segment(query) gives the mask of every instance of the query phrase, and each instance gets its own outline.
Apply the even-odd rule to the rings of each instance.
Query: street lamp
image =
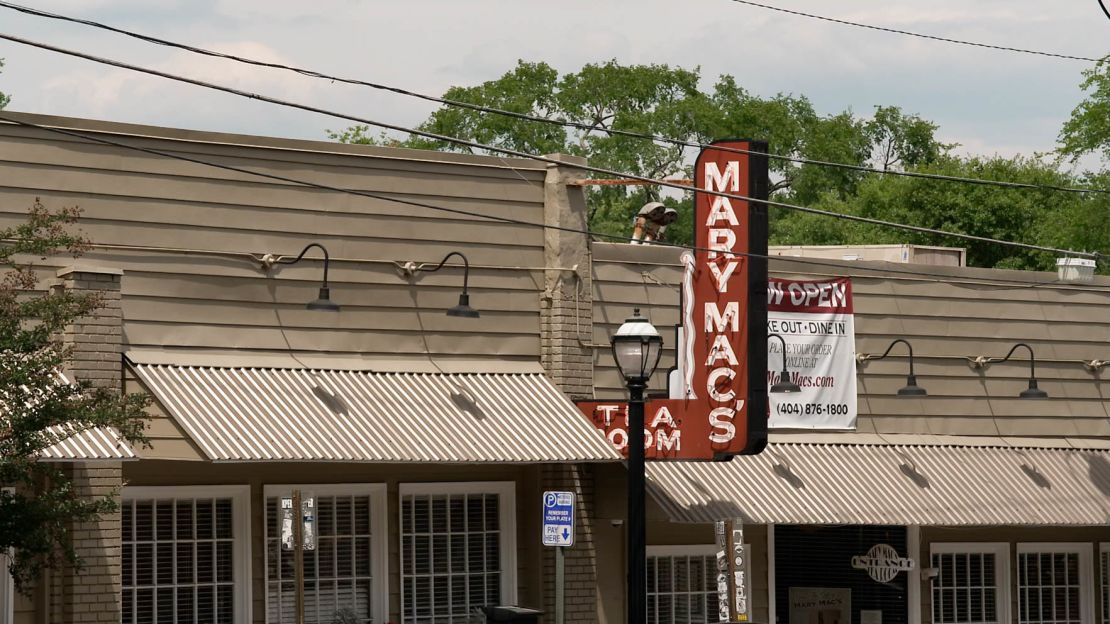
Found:
[[[784,338],[778,334],[769,334],[767,339],[774,338],[778,338],[782,345],[782,355],[783,365],[779,380],[769,388],[769,393],[796,393],[801,392],[801,388],[795,383],[791,381],[787,366],[786,344]]]
[[[625,321],[611,338],[613,357],[629,391],[628,420],[628,508],[627,531],[628,568],[627,575],[628,623],[643,624],[646,620],[646,535],[645,510],[644,390],[660,359],[663,341],[655,327],[635,309],[632,316]]]
[[[323,279],[317,299],[310,302],[306,305],[307,309],[317,311],[323,311],[338,312],[341,307],[330,300],[330,289],[328,285],[328,273],[330,257],[325,247],[317,243],[310,243],[294,258],[290,259],[283,257],[277,259],[272,262],[275,264],[295,264],[301,260],[309,249],[315,247],[321,250],[324,256]]]

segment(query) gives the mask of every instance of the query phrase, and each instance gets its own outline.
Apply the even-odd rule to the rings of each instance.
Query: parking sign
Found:
[[[575,495],[571,492],[545,492],[543,498],[543,546],[573,546],[574,536],[574,515]]]

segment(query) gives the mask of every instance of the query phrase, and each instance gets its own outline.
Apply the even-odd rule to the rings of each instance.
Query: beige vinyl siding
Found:
[[[63,137],[42,131],[0,124],[0,228],[20,222],[36,196],[51,208],[76,205],[83,209],[80,228],[97,246],[81,261],[123,269],[124,349],[184,347],[217,352],[301,350],[365,356],[413,354],[463,358],[477,356],[536,361],[539,354],[539,293],[542,289],[543,230],[299,186]],[[182,131],[27,115],[32,123],[56,123],[130,144],[170,151],[264,172],[490,215],[542,223],[545,166],[528,161]],[[462,280],[461,266],[407,281],[397,270],[395,261],[436,262],[453,249],[465,252],[471,264],[471,302],[483,315],[479,320],[448,319],[443,312],[456,303]],[[332,300],[344,307],[339,315],[308,312],[303,304],[315,298],[323,265],[314,249],[301,264],[264,270],[246,254],[296,255],[308,242],[321,242],[330,251]],[[71,258],[52,258],[42,263],[47,270],[73,263]],[[162,248],[167,250],[114,249],[120,245]]]
[[[928,389],[929,397],[918,399],[897,398],[894,392],[905,384],[907,361],[903,356],[860,364],[857,379],[860,432],[970,435],[1096,437],[1110,435],[1110,403],[1104,378],[1085,370],[1079,360],[1108,359],[1110,350],[1110,294],[1080,287],[1027,287],[1034,281],[1054,281],[1054,274],[823,260],[834,266],[812,266],[786,259],[771,259],[770,270],[772,277],[818,279],[832,275],[852,276],[857,353],[882,353],[893,338],[904,337],[913,344],[918,384]],[[674,325],[679,322],[678,300],[682,276],[677,250],[595,242],[593,271],[595,388],[598,398],[613,399],[626,396],[607,345],[610,336],[634,307],[641,307],[664,336],[665,348],[659,372],[673,366]],[[1036,354],[1039,385],[1052,397],[1046,401],[1021,400],[1016,395],[1026,387],[1029,365],[1027,352],[1018,350],[1013,361],[978,370],[971,369],[963,356],[1003,356],[1016,342],[1028,342]],[[1026,284],[996,285],[967,283],[971,280],[1024,280]],[[666,379],[657,371],[649,391],[664,391]],[[1110,278],[1098,277],[1094,287],[1107,289]],[[917,272],[917,276],[888,272],[883,269]],[[923,273],[938,273],[952,278],[937,278]]]

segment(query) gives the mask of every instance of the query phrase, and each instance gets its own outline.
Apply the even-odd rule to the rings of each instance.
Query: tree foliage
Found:
[[[590,64],[561,76],[550,65],[520,61],[514,69],[494,80],[470,87],[453,87],[443,95],[446,99],[580,124],[584,131],[447,106],[435,110],[419,129],[528,153],[561,152],[586,156],[592,165],[657,178],[690,176],[694,151],[612,133],[623,130],[701,143],[727,138],[753,138],[767,141],[771,152],[793,158],[842,163],[886,171],[922,171],[1032,183],[1074,185],[1085,182],[1106,187],[1104,177],[1074,178],[1041,161],[1029,158],[958,158],[951,153],[955,145],[938,140],[936,124],[894,106],[876,106],[868,117],[849,111],[820,115],[806,97],[786,93],[763,98],[747,91],[733,76],[721,75],[710,89],[702,89],[700,71],[657,65]],[[979,186],[870,173],[780,159],[770,159],[773,200],[997,238],[1089,250],[1106,250],[1110,243],[1098,214],[1106,205],[1099,197]],[[783,210],[773,210],[771,240],[773,244],[911,243],[968,246],[971,264],[1046,269],[1053,263],[1048,255],[1016,253],[994,245],[927,236]],[[590,189],[591,230],[623,238],[630,235],[632,215],[647,201],[661,201],[679,209],[680,221],[667,230],[668,240],[689,244],[692,232],[691,197],[644,186],[598,186]],[[1096,89],[1085,108],[1083,138],[1100,134],[1103,149],[1110,149],[1110,70],[1090,71],[1086,85]],[[368,135],[368,127],[356,126],[330,136],[344,142],[388,144],[449,151],[474,151],[445,141]]]
[[[30,260],[63,254],[79,255],[87,241],[69,231],[80,211],[70,207],[51,212],[36,200],[25,222],[0,231],[0,264],[5,268],[0,277],[0,484],[7,488],[0,492],[0,551],[14,550],[10,568],[17,587],[25,590],[44,567],[81,563],[70,542],[69,525],[90,520],[115,509],[114,497],[92,498],[78,496],[69,480],[57,466],[40,460],[44,450],[73,434],[93,428],[112,428],[129,443],[142,443],[147,399],[141,395],[127,395],[82,383],[66,383],[58,374],[73,351],[60,341],[60,333],[79,318],[95,314],[101,299],[94,293],[77,293],[60,290],[41,290],[40,278]]]
[[[1084,80],[1080,85],[1083,90],[1089,92],[1087,96],[1073,111],[1070,118],[1063,126],[1059,136],[1060,153],[1074,162],[1083,156],[1089,154],[1099,154],[1104,161],[1110,161],[1110,56],[1083,72]]]
[[[5,108],[10,101],[10,97],[2,92],[0,92],[0,109]],[[0,68],[3,68],[4,64],[3,59],[0,59]]]

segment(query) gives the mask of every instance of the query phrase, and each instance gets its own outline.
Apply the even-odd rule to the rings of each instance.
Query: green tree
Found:
[[[814,205],[820,209],[943,230],[1034,244],[1110,253],[1110,198],[1103,194],[1080,194],[1005,188],[896,176],[870,176],[861,182],[855,195],[847,198],[825,197]],[[911,232],[805,214],[778,214],[772,221],[772,241],[781,244],[856,244],[901,243],[967,247],[969,265],[1019,269],[1054,270],[1055,255],[986,243],[963,241],[944,236]],[[914,170],[939,174],[1043,185],[1073,185],[1085,183],[1106,189],[1107,174],[1077,180],[1040,160],[1029,158],[961,158],[946,156]]]
[[[81,383],[63,383],[58,374],[72,352],[59,340],[61,330],[81,317],[95,314],[101,300],[96,295],[42,289],[32,259],[64,254],[76,256],[86,247],[86,241],[69,231],[79,212],[73,207],[51,212],[36,200],[26,222],[0,231],[0,264],[5,268],[0,277],[0,484],[13,489],[0,491],[0,551],[14,551],[9,568],[17,586],[24,591],[42,569],[66,563],[81,566],[70,540],[69,527],[74,522],[90,521],[116,508],[114,497],[92,498],[78,496],[64,473],[55,464],[39,461],[44,450],[69,436],[91,428],[112,428],[128,443],[142,443],[147,399],[141,395],[126,395]]]
[[[1100,61],[1093,67],[1083,72],[1084,80],[1080,87],[1089,94],[1073,111],[1070,118],[1063,126],[1058,138],[1060,143],[1059,152],[1073,163],[1083,156],[1092,153],[1100,154],[1103,161],[1110,161],[1110,56]]]
[[[789,94],[761,97],[749,93],[733,76],[721,75],[709,90],[702,90],[700,71],[660,65],[621,65],[614,61],[588,65],[562,76],[547,64],[522,62],[500,78],[471,87],[451,87],[444,98],[556,120],[575,122],[582,130],[445,106],[437,110],[420,126],[422,130],[530,153],[564,152],[584,156],[595,166],[656,178],[690,175],[694,151],[612,133],[617,129],[704,144],[722,138],[753,138],[767,141],[771,152],[791,158],[841,163],[887,171],[921,171],[1033,183],[1075,185],[1081,181],[1035,159],[963,159],[952,156],[954,145],[939,141],[936,124],[894,106],[877,106],[869,117],[848,112],[820,115],[806,97]],[[1081,249],[1104,250],[1108,246],[1100,197],[980,186],[901,177],[781,159],[770,159],[773,200],[984,236]],[[967,246],[973,265],[1050,269],[1052,259],[1044,254],[1016,254],[991,244],[925,236],[780,209],[772,209],[772,244],[912,243]],[[690,194],[664,192],[652,186],[592,186],[589,197],[591,230],[624,238],[630,234],[632,216],[647,201],[662,201],[679,210],[680,220],[666,232],[669,241],[691,243],[692,204]],[[1102,136],[1085,142],[1110,149],[1110,64],[1088,72],[1087,87],[1096,91],[1082,107],[1083,137]],[[447,142],[414,138],[395,140],[386,135],[372,136],[364,126],[330,135],[345,142],[388,144],[452,151],[473,151]],[[1105,189],[1105,179],[1093,176],[1087,181]]]
[[[5,108],[10,101],[10,97],[2,92],[0,92],[0,109]],[[0,68],[4,67],[4,63],[3,59],[0,59]]]

